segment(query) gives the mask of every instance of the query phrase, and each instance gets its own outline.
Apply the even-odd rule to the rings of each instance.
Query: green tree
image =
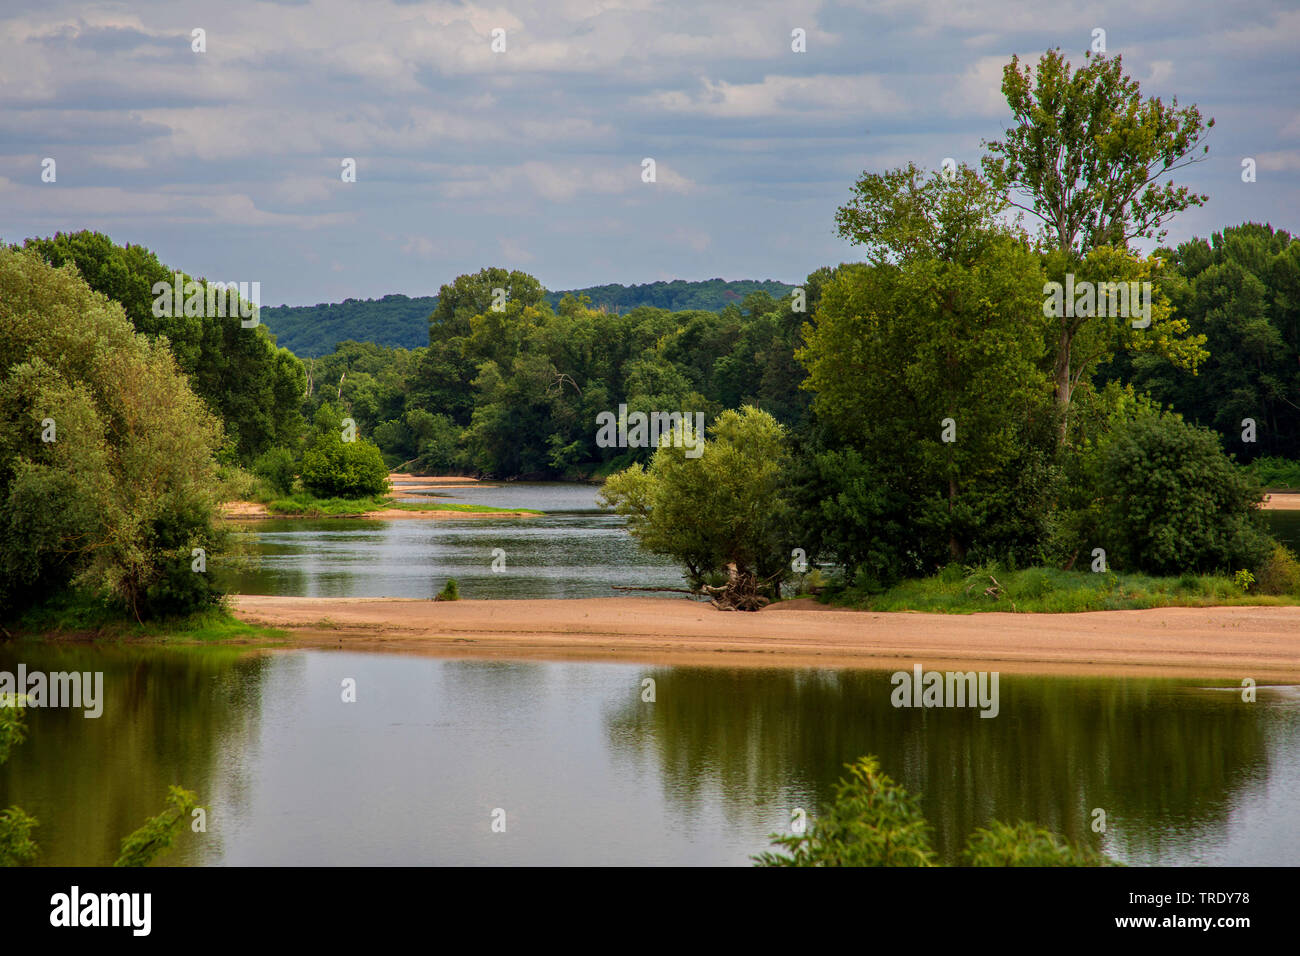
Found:
[[[1143,410],[1119,427],[1106,445],[1100,462],[1098,492],[1102,500],[1102,518],[1098,541],[1116,567],[1166,575],[1202,572],[1227,572],[1261,567],[1272,552],[1272,542],[1264,530],[1258,508],[1262,495],[1253,476],[1238,467],[1222,452],[1217,435],[1207,429],[1185,423],[1177,414]]]
[[[822,290],[819,308],[803,334],[806,345],[795,356],[809,371],[804,387],[814,392],[813,407],[830,449],[852,448],[870,463],[878,481],[907,498],[905,522],[914,525],[920,541],[898,541],[895,547],[915,553],[924,566],[964,558],[969,550],[1023,549],[1037,536],[1035,483],[1046,464],[1041,432],[1051,417],[1048,385],[1040,364],[1044,348],[1041,302],[1042,268],[1024,238],[996,224],[1005,203],[986,181],[963,165],[951,182],[911,166],[881,174],[865,174],[854,187],[854,200],[839,212],[842,233],[865,244],[870,263],[841,267]]]
[[[155,309],[155,283],[165,283],[169,288],[178,280],[185,294],[193,277],[160,264],[155,254],[140,246],[117,246],[107,235],[86,231],[75,233],[60,233],[51,238],[26,240],[23,247],[56,266],[72,263],[92,289],[119,303],[136,330],[168,346],[195,393],[221,418],[238,457],[247,464],[272,445],[290,446],[299,439],[303,424],[299,408],[306,382],[301,362],[289,350],[276,347],[274,339],[262,325],[244,329],[240,315],[232,313],[239,297],[231,296],[225,317],[176,314],[167,292],[167,309]],[[199,280],[206,312],[208,280]]]
[[[189,388],[166,345],[136,334],[119,305],[92,291],[73,267],[53,268],[33,254],[0,249],[0,462],[0,501],[4,502],[0,543],[0,605],[12,614],[69,586],[86,588],[124,606],[138,617],[192,611],[215,603],[221,597],[206,571],[193,563],[221,548],[222,536],[215,526],[217,483],[213,454],[220,445],[221,424]]]
[[[300,476],[303,487],[312,494],[321,497],[361,498],[385,493],[389,490],[388,471],[380,451],[375,445],[353,434],[350,440],[344,440],[345,424],[335,408],[327,403],[318,410],[314,426],[314,438],[303,456]]]
[[[707,580],[726,576],[725,586],[710,586],[718,604],[755,610],[766,601],[756,596],[759,589],[778,583],[787,568],[786,519],[781,480],[790,449],[785,430],[769,413],[747,407],[723,412],[709,429],[712,439],[689,435],[703,444],[698,457],[688,457],[689,447],[673,447],[671,439],[663,438],[648,468],[636,464],[608,479],[601,492],[602,504],[627,517],[629,532],[650,550],[681,562],[693,589],[705,588]]]
[[[1122,58],[1086,55],[1087,62],[1074,72],[1058,48],[1042,54],[1036,69],[1015,57],[1004,67],[1002,89],[1015,121],[1000,141],[988,142],[983,167],[992,185],[1006,192],[1009,203],[1041,221],[1045,243],[1063,254],[1060,273],[1095,249],[1106,246],[1124,250],[1132,238],[1162,238],[1161,226],[1175,213],[1209,199],[1161,179],[1197,160],[1197,152],[1208,153],[1202,139],[1214,121],[1203,124],[1197,107],[1178,108],[1176,97],[1169,106],[1157,97],[1143,99],[1138,82],[1122,73]],[[1079,361],[1072,348],[1080,327],[1063,314],[1058,321],[1054,345],[1053,380],[1061,421],[1060,442],[1065,441],[1065,421]]]

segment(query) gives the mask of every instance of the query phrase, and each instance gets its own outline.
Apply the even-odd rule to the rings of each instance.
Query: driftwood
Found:
[[[689,589],[666,587],[648,587],[622,586],[612,585],[611,588],[616,590],[635,591],[668,592],[698,595],[699,592]]]
[[[780,577],[781,571],[761,581],[750,571],[739,572],[733,563],[728,568],[728,582],[722,586],[703,585],[697,590],[670,587],[610,586],[614,590],[683,593],[695,596],[707,596],[711,605],[719,610],[730,611],[757,611],[771,603],[771,599],[759,593],[759,589]]]

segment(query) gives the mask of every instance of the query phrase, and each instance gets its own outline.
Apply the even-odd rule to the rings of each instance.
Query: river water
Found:
[[[970,831],[992,820],[1032,820],[1136,865],[1294,864],[1300,860],[1300,690],[1264,687],[1251,704],[1235,689],[1191,681],[1001,677],[999,715],[987,720],[971,709],[901,709],[891,705],[889,672],[658,667],[626,664],[476,661],[328,651],[0,644],[0,670],[103,671],[105,700],[98,720],[70,710],[28,709],[29,736],[0,768],[0,808],[16,804],[38,818],[42,864],[109,864],[123,836],[162,808],[171,782],[197,791],[208,812],[206,834],[183,833],[161,863],[234,865],[485,864],[747,864],[801,807],[815,817],[848,762],[868,753],[920,799],[942,858],[953,863]],[[594,511],[594,488],[517,486],[462,492],[461,501],[546,508],[550,516],[531,520],[260,522],[253,533],[264,566],[229,577],[249,593],[430,596],[452,575],[472,597],[609,595],[611,583],[671,586],[681,580],[675,569],[641,552],[612,519]],[[493,548],[506,552],[505,571],[491,571]],[[344,702],[345,680],[355,683],[356,702]],[[1094,832],[1097,809],[1105,812],[1105,832]],[[655,700],[642,699],[649,679]]]

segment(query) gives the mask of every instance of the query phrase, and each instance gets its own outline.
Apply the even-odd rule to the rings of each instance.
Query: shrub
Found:
[[[1300,562],[1295,553],[1281,543],[1275,542],[1268,556],[1256,569],[1255,586],[1257,593],[1275,595],[1292,595],[1300,597]]]
[[[385,493],[389,490],[388,471],[379,449],[374,445],[361,439],[345,443],[337,434],[325,434],[304,453],[301,476],[303,487],[317,497],[361,498]]]
[[[297,470],[293,453],[287,448],[277,446],[269,449],[256,459],[252,466],[253,472],[265,480],[274,492],[281,495],[287,495],[292,493]]]
[[[1101,462],[1099,479],[1105,514],[1101,544],[1116,567],[1168,576],[1189,571],[1231,573],[1238,568],[1259,566],[1268,554],[1270,541],[1256,507],[1261,496],[1257,482],[1223,453],[1216,433],[1186,423],[1174,413],[1143,411],[1118,428]]]
[[[454,579],[449,579],[442,590],[435,596],[435,601],[455,601],[459,600],[459,595],[457,583]]]
[[[989,867],[1027,866],[1032,867],[1059,866],[1071,867],[1112,865],[1113,861],[1087,847],[1074,846],[1047,830],[1025,821],[1010,825],[993,820],[987,828],[977,829],[970,837],[962,855],[962,863],[968,866]]]

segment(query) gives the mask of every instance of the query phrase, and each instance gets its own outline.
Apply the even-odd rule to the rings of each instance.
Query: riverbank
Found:
[[[234,615],[251,624],[284,630],[291,644],[311,647],[497,659],[609,660],[682,666],[892,668],[923,664],[928,668],[990,669],[1012,673],[1176,677],[1300,684],[1300,607],[1213,607],[1034,615],[994,612],[963,616],[856,611],[825,607],[809,599],[784,602],[755,613],[721,612],[689,599],[617,598],[437,602],[407,599],[270,597],[245,595],[232,598]]]
[[[1300,510],[1300,493],[1278,493],[1267,493],[1261,506],[1262,510]]]
[[[321,500],[304,495],[269,501],[244,500],[227,502],[222,506],[221,517],[231,520],[251,520],[271,518],[347,518],[440,520],[467,518],[524,518],[537,516],[543,512],[529,509],[506,509],[480,505],[427,502],[416,503],[398,500],[398,496],[473,486],[485,488],[499,487],[474,478],[455,476],[415,476],[393,473],[388,476],[393,489],[390,495],[356,500],[336,499]]]

